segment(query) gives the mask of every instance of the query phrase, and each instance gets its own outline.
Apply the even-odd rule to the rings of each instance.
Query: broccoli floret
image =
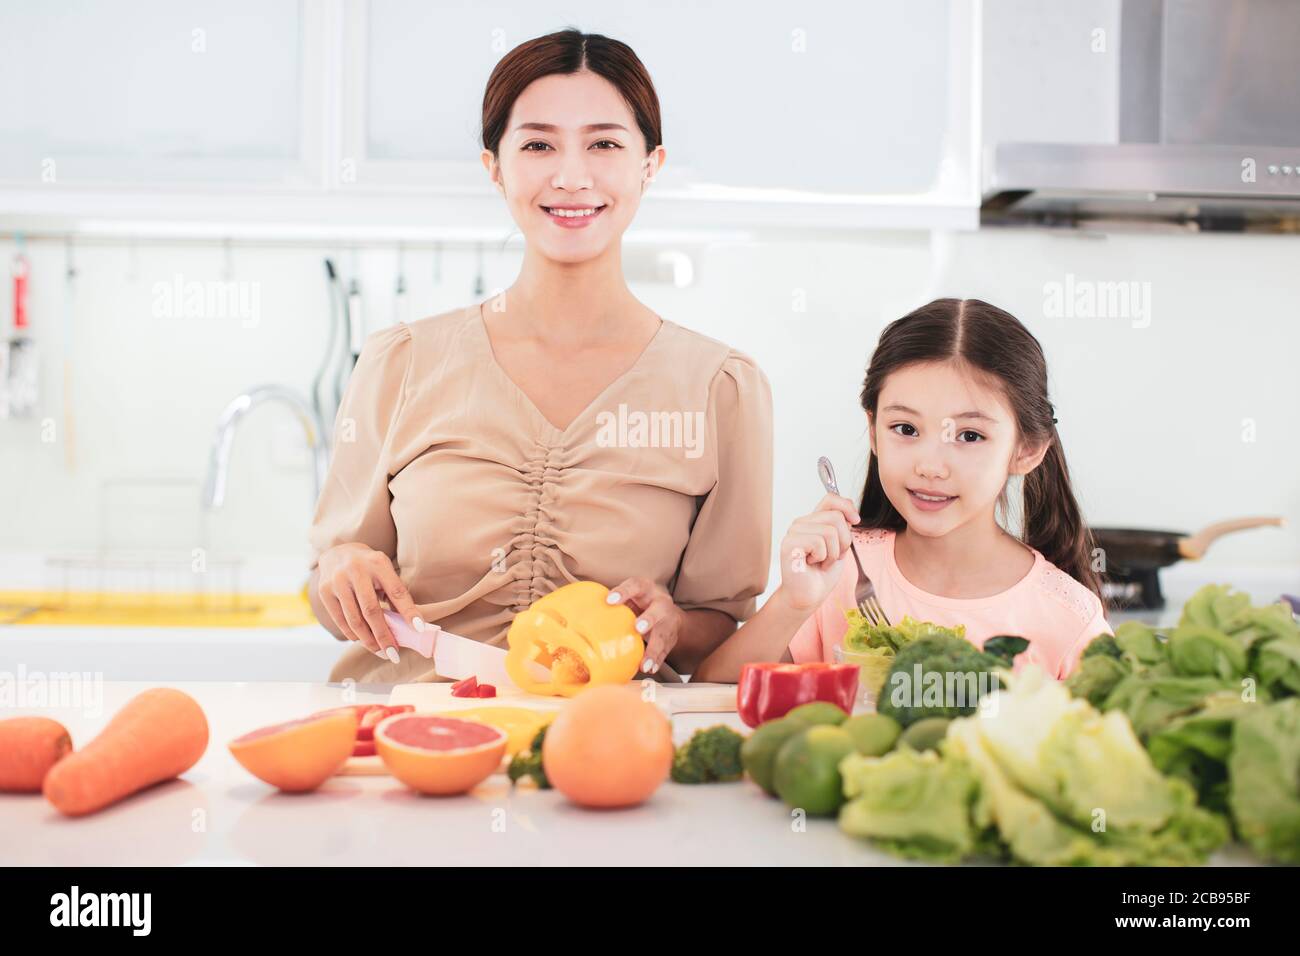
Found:
[[[1087,645],[1082,654],[1082,658],[1087,658],[1099,655],[1118,659],[1122,657],[1123,652],[1113,636],[1109,634],[1102,634],[1097,636]]]
[[[945,717],[950,719],[973,714],[980,696],[1001,686],[1000,680],[992,675],[995,670],[1007,666],[1005,661],[991,654],[986,654],[964,639],[948,635],[935,634],[920,638],[899,651],[878,697],[877,712],[892,717],[904,728],[926,717]]]
[[[1113,657],[1103,651],[1097,652],[1089,656],[1086,651],[1075,671],[1066,679],[1065,684],[1073,696],[1086,699],[1093,707],[1101,710],[1111,691],[1131,672],[1129,666],[1119,657]]]
[[[723,724],[696,731],[688,741],[675,751],[671,771],[671,779],[678,783],[703,783],[739,780],[744,772],[739,753],[745,737]]]
[[[548,725],[539,729],[528,748],[515,754],[508,767],[507,774],[512,783],[517,783],[520,779],[527,778],[533,780],[539,789],[547,789],[551,787],[544,770],[542,760],[542,747]]]

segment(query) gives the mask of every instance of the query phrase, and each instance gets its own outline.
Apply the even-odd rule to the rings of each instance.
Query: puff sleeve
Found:
[[[707,437],[716,444],[717,476],[696,517],[671,590],[675,603],[684,610],[706,608],[722,611],[741,622],[754,614],[757,598],[766,588],[771,558],[773,472],[772,392],[766,376],[752,359],[732,349],[711,382],[708,404]]]
[[[365,341],[342,397],[333,430],[332,458],[308,534],[311,556],[309,570],[316,569],[321,554],[330,548],[346,542],[361,542],[396,561],[397,532],[390,508],[391,449],[404,398],[412,355],[411,332],[403,323],[372,332]]]

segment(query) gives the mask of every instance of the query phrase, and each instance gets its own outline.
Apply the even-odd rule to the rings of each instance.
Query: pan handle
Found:
[[[1282,527],[1284,518],[1275,516],[1232,519],[1211,524],[1192,535],[1181,538],[1178,542],[1179,552],[1183,559],[1195,560],[1200,559],[1212,543],[1220,537],[1230,533],[1253,528],[1269,526]]]

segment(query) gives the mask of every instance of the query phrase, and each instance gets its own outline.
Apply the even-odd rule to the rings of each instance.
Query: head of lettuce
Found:
[[[847,756],[840,766],[847,802],[840,812],[840,826],[848,833],[873,839],[902,856],[951,861],[972,855],[1004,855],[1022,863],[1042,865],[1183,865],[1200,863],[1229,836],[1225,820],[1197,806],[1194,789],[1185,781],[1160,774],[1122,712],[1101,713],[1031,665],[1019,675],[1003,674],[1007,687],[982,699],[974,715],[952,721],[938,757],[900,750],[883,757]]]

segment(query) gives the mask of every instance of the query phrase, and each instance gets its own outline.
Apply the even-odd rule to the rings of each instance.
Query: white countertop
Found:
[[[170,683],[197,699],[208,717],[211,737],[205,756],[178,781],[162,784],[87,818],[64,818],[39,795],[0,794],[0,865],[518,865],[617,865],[640,866],[727,865],[907,865],[902,861],[840,832],[834,820],[808,819],[805,832],[795,832],[788,810],[749,782],[689,786],[665,783],[645,805],[623,811],[591,811],[574,806],[556,791],[512,788],[504,774],[495,774],[468,795],[447,798],[421,797],[390,777],[335,777],[313,794],[283,795],[246,772],[230,755],[226,742],[249,730],[344,703],[343,687],[325,684],[256,682]],[[109,682],[82,690],[91,707],[5,707],[2,716],[40,713],[62,721],[81,748],[126,700],[156,683]],[[674,736],[679,744],[697,728],[723,722],[744,730],[735,714],[683,714],[673,718]],[[1254,862],[1247,852],[1235,846],[1211,860],[1217,864],[1238,865]],[[376,688],[347,702],[386,702],[389,688]]]

